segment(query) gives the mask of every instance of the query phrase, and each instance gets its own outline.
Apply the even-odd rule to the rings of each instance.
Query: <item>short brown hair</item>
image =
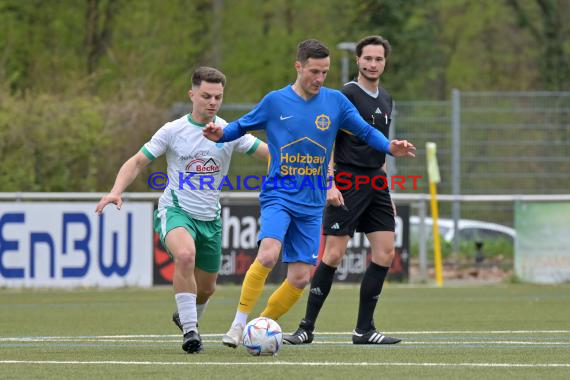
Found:
[[[320,59],[328,57],[330,56],[329,50],[324,44],[319,41],[315,39],[309,39],[299,43],[297,53],[297,61],[304,63],[310,58]]]
[[[214,68],[210,67],[198,67],[192,74],[192,86],[200,86],[203,81],[211,83],[221,83],[224,87],[226,82],[226,78],[224,74],[220,71]]]
[[[361,57],[362,53],[364,47],[368,45],[380,45],[384,47],[384,58],[388,58],[389,54],[391,50],[391,46],[388,40],[381,36],[377,35],[375,36],[368,36],[362,39],[357,43],[356,48],[356,53],[357,57]]]

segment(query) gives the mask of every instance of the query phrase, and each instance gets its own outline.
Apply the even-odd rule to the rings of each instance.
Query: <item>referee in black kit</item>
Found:
[[[297,330],[293,334],[284,336],[284,342],[288,344],[307,344],[313,341],[313,333],[318,315],[330,291],[336,269],[344,257],[349,239],[356,231],[366,233],[371,244],[372,260],[363,277],[360,289],[360,299],[357,323],[352,335],[353,344],[395,344],[402,340],[387,336],[377,331],[373,319],[374,312],[388,271],[394,257],[395,219],[395,207],[390,196],[387,182],[376,180],[374,188],[371,183],[373,176],[386,176],[385,154],[376,151],[345,130],[338,133],[335,144],[334,157],[329,168],[330,175],[334,159],[336,175],[342,172],[342,187],[340,181],[327,191],[327,204],[323,220],[323,228],[326,239],[324,254],[311,282],[310,291],[305,316],[301,321]],[[383,73],[390,50],[390,43],[381,36],[369,36],[359,41],[356,46],[356,56],[359,72],[357,80],[345,84],[341,91],[355,106],[363,118],[388,137],[392,110],[392,99],[388,92],[379,85],[379,78]],[[359,183],[356,190],[355,176],[366,176],[371,180],[364,184]]]

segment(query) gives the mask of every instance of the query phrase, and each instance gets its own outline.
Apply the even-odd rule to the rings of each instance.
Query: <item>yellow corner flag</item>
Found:
[[[438,218],[437,187],[437,184],[441,181],[436,152],[436,144],[432,142],[427,142],[426,145],[427,167],[430,193],[430,205],[432,218],[434,253],[434,261],[436,282],[439,287],[443,285],[441,246],[439,237]]]

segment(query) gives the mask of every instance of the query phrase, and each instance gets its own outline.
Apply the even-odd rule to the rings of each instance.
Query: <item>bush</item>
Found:
[[[0,188],[2,192],[31,191],[54,192],[108,191],[112,185],[120,165],[140,148],[162,124],[163,112],[147,105],[130,101],[118,102],[112,99],[105,102],[98,98],[88,95],[67,97],[45,94],[36,96],[18,97],[0,93]],[[145,179],[142,175],[133,189],[148,190]]]

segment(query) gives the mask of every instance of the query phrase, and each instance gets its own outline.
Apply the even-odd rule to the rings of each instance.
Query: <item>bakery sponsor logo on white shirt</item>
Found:
[[[221,168],[219,164],[211,157],[207,159],[202,158],[198,158],[191,161],[186,165],[186,173],[201,174],[209,174],[216,173],[220,172]]]

